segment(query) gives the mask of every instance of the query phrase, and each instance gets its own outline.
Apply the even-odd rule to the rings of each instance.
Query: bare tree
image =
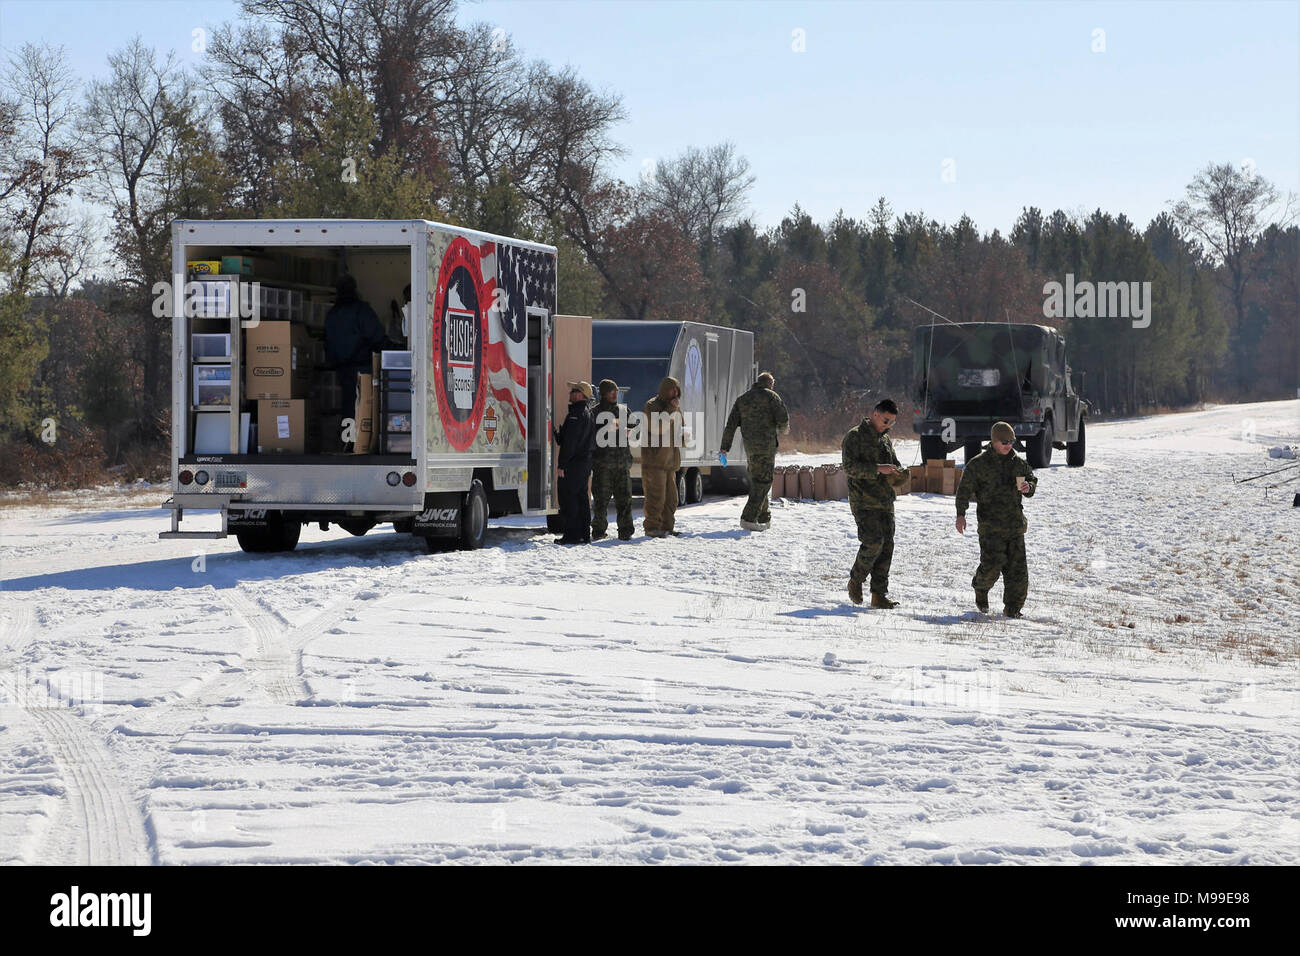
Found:
[[[60,207],[72,193],[72,187],[88,174],[86,150],[78,129],[78,113],[75,98],[78,86],[63,48],[27,43],[11,57],[3,78],[3,104],[0,108],[0,145],[4,148],[3,177],[0,181],[0,206],[3,210],[3,227],[13,245],[16,258],[13,286],[24,292],[44,261],[60,254]]]
[[[91,85],[87,115],[88,133],[93,137],[97,196],[111,209],[114,222],[113,251],[122,267],[122,278],[142,319],[134,331],[133,353],[142,370],[140,421],[147,439],[159,437],[165,426],[170,358],[170,319],[153,317],[147,305],[151,283],[170,274],[168,222],[171,217],[175,180],[172,171],[182,137],[192,128],[193,96],[191,79],[171,53],[162,59],[138,37],[109,56],[110,76]]]
[[[115,250],[122,258],[131,279],[144,288],[168,271],[157,247],[165,232],[167,161],[193,109],[192,81],[172,53],[161,59],[137,37],[123,48],[109,55],[110,77],[92,83],[86,117],[95,148],[97,196],[110,207],[120,227]]]
[[[1198,173],[1188,187],[1186,198],[1174,204],[1173,213],[1177,222],[1208,247],[1214,260],[1222,267],[1217,279],[1227,292],[1233,305],[1238,333],[1242,330],[1246,309],[1246,289],[1254,273],[1251,251],[1258,238],[1268,226],[1275,224],[1285,227],[1293,220],[1293,197],[1283,197],[1273,185],[1251,169],[1211,163]],[[1244,364],[1238,361],[1238,385],[1246,387]]]
[[[745,198],[754,181],[748,161],[738,154],[734,143],[726,142],[702,150],[693,146],[676,158],[656,165],[654,178],[644,187],[650,203],[668,217],[689,240],[711,244],[721,228],[739,219],[745,211]]]

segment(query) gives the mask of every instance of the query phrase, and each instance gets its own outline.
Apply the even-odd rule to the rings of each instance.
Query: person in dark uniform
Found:
[[[557,464],[558,489],[563,527],[563,536],[555,541],[562,544],[591,543],[591,515],[588,484],[591,475],[595,437],[595,425],[588,404],[593,394],[592,386],[586,382],[569,382],[570,393],[568,414],[555,436],[560,449]]]
[[[336,303],[328,313],[325,320],[325,350],[327,363],[336,369],[343,395],[343,413],[346,418],[351,415],[356,402],[358,374],[371,372],[372,354],[382,349],[387,341],[385,329],[372,308],[358,298],[356,278],[346,273],[336,283]]]

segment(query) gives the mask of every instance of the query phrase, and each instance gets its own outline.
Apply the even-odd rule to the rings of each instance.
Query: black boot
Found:
[[[988,598],[988,590],[975,590],[975,601],[977,609],[982,613],[988,613],[989,609]]]

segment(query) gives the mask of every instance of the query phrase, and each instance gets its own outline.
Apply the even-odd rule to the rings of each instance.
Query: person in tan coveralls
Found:
[[[670,376],[661,380],[657,395],[645,405],[646,433],[642,443],[641,468],[644,497],[643,526],[646,536],[662,538],[674,533],[675,512],[678,505],[676,473],[680,466],[681,450],[684,445],[684,423],[680,407],[681,388],[677,380]]]

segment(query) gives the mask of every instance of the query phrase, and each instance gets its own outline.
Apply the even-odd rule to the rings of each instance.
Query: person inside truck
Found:
[[[386,332],[373,309],[358,298],[356,278],[346,273],[336,283],[336,302],[325,318],[325,347],[327,363],[336,369],[343,394],[343,415],[349,417],[355,406],[359,373],[369,373],[372,363],[372,354],[382,350],[387,340]]]
[[[411,287],[408,283],[403,290],[403,304],[399,307],[396,300],[390,300],[390,318],[388,335],[390,339],[400,343],[397,347],[405,350],[405,344],[409,339],[409,324],[411,293]],[[400,336],[397,330],[400,329]]]

